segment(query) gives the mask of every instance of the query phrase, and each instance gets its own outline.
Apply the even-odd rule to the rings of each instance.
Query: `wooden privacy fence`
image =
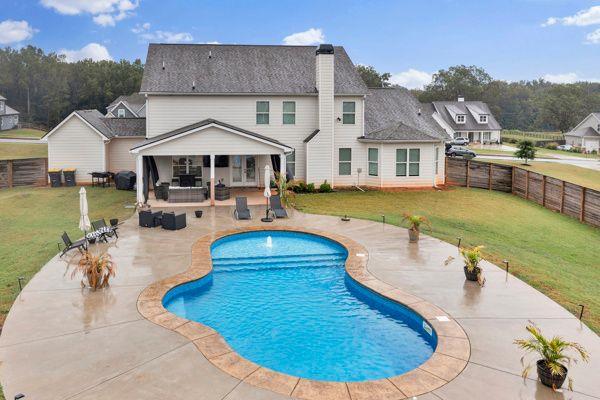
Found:
[[[600,227],[600,192],[592,189],[513,166],[495,164],[470,160],[450,158],[446,158],[446,180],[448,184],[507,192],[537,203],[551,210],[576,218],[593,226]]]
[[[46,186],[48,181],[47,174],[48,165],[47,158],[33,158],[29,159],[0,160],[0,188],[9,188],[21,186]]]

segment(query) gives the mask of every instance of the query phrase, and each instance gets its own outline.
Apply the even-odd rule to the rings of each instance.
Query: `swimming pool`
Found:
[[[419,366],[431,356],[437,344],[435,332],[420,316],[409,309],[386,299],[361,286],[346,274],[344,264],[348,253],[343,246],[327,238],[306,233],[283,231],[255,231],[228,236],[214,242],[211,248],[213,272],[202,279],[181,285],[169,291],[162,300],[165,308],[176,315],[207,325],[219,332],[233,349],[243,357],[260,365],[287,374],[316,380],[339,381],[358,381],[379,379],[402,374]]]

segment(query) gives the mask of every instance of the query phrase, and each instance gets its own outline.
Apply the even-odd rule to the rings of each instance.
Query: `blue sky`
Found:
[[[48,51],[62,52],[72,61],[83,57],[121,59],[144,59],[148,42],[271,44],[311,44],[326,42],[344,46],[355,63],[371,64],[381,71],[391,72],[395,82],[411,87],[420,86],[428,80],[431,73],[458,64],[476,65],[485,68],[493,77],[508,80],[533,79],[543,77],[553,81],[600,80],[600,2],[564,0],[479,1],[461,0],[384,1],[359,1],[347,0],[311,1],[263,0],[259,2],[222,0],[216,1],[151,0],[0,0],[0,46],[36,45]]]

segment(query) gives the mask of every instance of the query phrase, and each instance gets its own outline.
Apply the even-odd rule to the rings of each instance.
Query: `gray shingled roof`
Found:
[[[0,96],[0,100],[8,100],[6,98],[1,95]]]
[[[145,118],[106,118],[98,110],[77,110],[76,113],[96,129],[104,136],[109,139],[116,137],[145,136],[145,128],[146,122]]]
[[[1,115],[16,115],[20,114],[19,112],[5,104],[4,111],[4,112],[0,114]]]
[[[577,130],[571,131],[564,134],[566,136],[587,137],[596,137],[596,136],[600,137],[600,133],[593,128],[591,127],[585,127],[587,128],[582,128]]]
[[[214,124],[237,131],[262,140],[267,141],[280,146],[284,146],[293,149],[293,148],[282,143],[275,139],[250,131],[213,119],[206,119],[199,122],[185,126],[163,134],[147,139],[138,145],[132,148],[132,150],[146,146],[150,144],[154,143],[183,134],[192,130],[200,128],[207,125]]]
[[[218,94],[241,93],[315,94],[316,90],[316,46],[233,45],[183,44],[149,44],[140,93],[205,93]],[[365,94],[368,90],[343,47],[335,46],[334,79],[336,94]]]
[[[391,141],[437,141],[450,139],[445,132],[435,121],[432,117],[433,109],[431,104],[421,104],[406,88],[370,88],[365,101],[365,140]]]
[[[443,120],[455,131],[471,131],[494,130],[498,130],[502,129],[500,125],[494,117],[486,103],[479,101],[465,101],[461,102],[455,101],[435,101],[433,104],[436,110]],[[477,122],[472,112],[476,110],[481,111],[488,115],[488,122],[483,124]],[[454,119],[452,114],[454,113],[465,114],[465,124],[457,124]]]
[[[137,114],[140,108],[144,105],[146,100],[144,95],[138,93],[134,93],[130,95],[122,95],[118,97],[112,103],[111,102],[107,108],[109,110],[115,106],[120,102],[126,103],[126,104],[131,110]]]

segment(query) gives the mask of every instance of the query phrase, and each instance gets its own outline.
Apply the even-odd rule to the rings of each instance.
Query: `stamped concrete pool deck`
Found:
[[[54,258],[30,281],[16,300],[6,320],[0,340],[0,377],[6,398],[11,399],[20,392],[28,399],[286,399],[290,397],[257,387],[232,376],[216,367],[199,352],[194,344],[178,333],[146,320],[137,310],[139,294],[151,284],[188,270],[192,261],[191,247],[201,237],[211,232],[260,225],[261,207],[253,208],[254,219],[250,221],[234,221],[230,207],[206,208],[202,219],[193,218],[192,209],[188,210],[188,228],[178,231],[138,228],[136,215],[121,226],[119,240],[111,243],[108,248],[118,265],[117,276],[108,289],[95,292],[81,289],[79,279],[71,279],[72,262],[78,260],[75,252],[63,259]],[[366,248],[369,255],[367,269],[377,279],[436,305],[460,324],[470,340],[470,357],[463,371],[454,379],[431,392],[418,396],[419,400],[510,399],[600,399],[600,338],[563,308],[534,289],[489,263],[484,264],[487,281],[485,288],[465,281],[456,246],[425,236],[418,244],[408,244],[406,230],[397,227],[361,220],[342,222],[339,218],[304,214],[293,210],[290,220],[276,220],[273,225],[325,231],[348,237]],[[529,320],[534,321],[548,335],[556,334],[580,343],[591,353],[591,362],[572,365],[568,375],[575,379],[575,391],[553,392],[536,381],[535,371],[525,383],[521,377],[520,352],[512,343],[513,339],[527,336],[524,328]],[[374,390],[365,392],[340,391],[329,398],[352,399],[383,398]],[[397,394],[393,398],[407,398],[411,393]],[[455,258],[447,267],[443,262],[451,256]],[[285,384],[273,381],[273,387]]]

